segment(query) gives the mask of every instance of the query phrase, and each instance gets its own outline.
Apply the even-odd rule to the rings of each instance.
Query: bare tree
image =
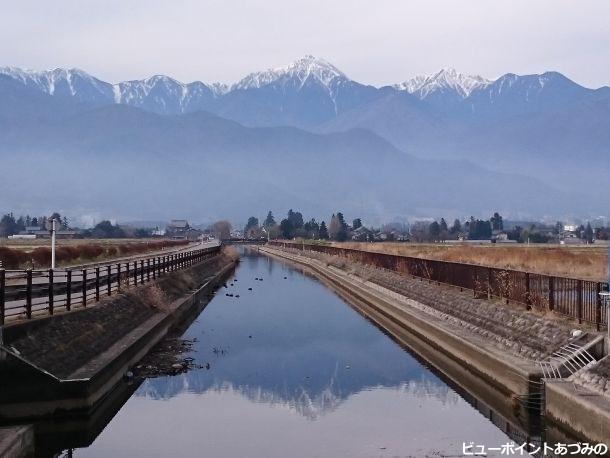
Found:
[[[221,240],[225,240],[230,238],[230,234],[232,229],[232,226],[230,222],[226,220],[222,220],[215,222],[212,226],[212,231],[217,239]]]

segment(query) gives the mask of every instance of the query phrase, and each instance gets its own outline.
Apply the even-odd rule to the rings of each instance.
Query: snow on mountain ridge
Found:
[[[466,75],[458,72],[452,68],[445,68],[433,74],[427,75],[419,75],[404,82],[393,86],[395,89],[404,90],[419,97],[420,99],[424,99],[431,94],[437,91],[448,90],[456,91],[462,98],[466,98],[475,90],[488,86],[493,82],[478,75]]]
[[[318,58],[311,55],[307,55],[302,58],[295,61],[285,66],[258,72],[251,73],[233,85],[231,90],[260,88],[279,80],[286,79],[296,79],[302,86],[311,76],[322,85],[330,90],[330,86],[333,80],[337,78],[347,78],[346,75],[324,59]]]

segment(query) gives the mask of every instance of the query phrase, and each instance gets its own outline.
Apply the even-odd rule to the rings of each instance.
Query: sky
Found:
[[[40,0],[0,1],[0,66],[15,66],[38,70],[60,67],[78,67],[108,82],[142,78],[157,74],[165,74],[185,82],[196,81],[232,83],[251,72],[284,65],[309,53],[328,60],[354,80],[379,86],[403,81],[415,75],[432,73],[443,67],[453,67],[462,72],[494,78],[509,72],[520,74],[555,70],[588,87],[610,86],[610,0],[207,0]]]

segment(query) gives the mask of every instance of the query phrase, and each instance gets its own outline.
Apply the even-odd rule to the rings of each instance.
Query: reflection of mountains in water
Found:
[[[267,404],[274,407],[280,407],[295,411],[306,418],[313,420],[334,410],[351,396],[363,391],[371,391],[377,389],[387,389],[394,390],[406,395],[418,398],[432,398],[444,405],[455,405],[461,397],[456,392],[434,377],[423,375],[418,379],[403,381],[395,385],[384,384],[358,385],[341,383],[340,372],[336,369],[326,383],[317,387],[306,379],[300,383],[291,385],[285,384],[269,387],[265,387],[258,384],[236,383],[228,380],[222,381],[209,377],[207,373],[198,371],[171,377],[146,380],[134,395],[159,400],[166,400],[186,392],[200,394],[211,392],[219,393],[228,392],[238,393],[253,402]]]

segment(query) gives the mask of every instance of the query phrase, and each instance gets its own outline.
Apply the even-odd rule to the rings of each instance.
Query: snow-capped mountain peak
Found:
[[[493,82],[477,75],[466,75],[458,72],[452,68],[445,68],[433,74],[427,75],[420,75],[394,86],[397,89],[406,91],[417,96],[422,100],[434,92],[450,90],[457,92],[461,98],[466,98],[476,89],[484,88]]]
[[[81,94],[83,86],[90,88],[93,93],[98,94],[106,93],[109,89],[109,84],[104,82],[77,68],[56,68],[51,70],[37,71],[12,67],[0,67],[0,74],[8,76],[18,81],[27,86],[35,87],[44,92],[50,95],[55,95],[57,91],[75,97],[82,99],[88,96]]]
[[[324,59],[318,58],[311,55],[307,55],[288,65],[260,72],[251,73],[241,80],[232,86],[231,90],[240,89],[248,89],[259,88],[267,85],[279,80],[294,80],[302,84],[309,79],[312,78],[320,84],[328,88],[333,80],[337,78],[346,78],[345,74]]]

